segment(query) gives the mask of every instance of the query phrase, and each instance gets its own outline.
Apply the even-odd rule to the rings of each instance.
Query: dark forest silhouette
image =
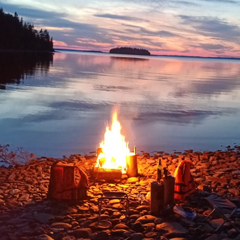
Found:
[[[148,50],[135,48],[127,47],[121,47],[119,48],[114,48],[110,50],[110,53],[123,54],[141,55],[150,55],[150,52]]]
[[[4,89],[6,88],[6,84],[19,84],[25,79],[30,76],[34,75],[36,71],[36,69],[40,69],[40,71],[44,72],[48,72],[49,68],[53,61],[53,53],[37,52],[2,52],[0,55],[0,89]]]
[[[52,37],[51,39],[47,30],[41,30],[39,31],[35,30],[33,25],[28,23],[24,23],[22,17],[20,20],[16,12],[13,17],[13,15],[5,13],[1,7],[0,10],[0,50],[11,50],[34,51],[48,51],[53,52],[53,44]]]

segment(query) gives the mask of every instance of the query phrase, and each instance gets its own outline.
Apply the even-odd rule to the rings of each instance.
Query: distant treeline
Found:
[[[135,48],[127,47],[121,47],[119,48],[114,48],[110,50],[110,53],[125,54],[140,55],[150,55],[150,52],[148,50]]]
[[[53,44],[52,37],[51,39],[47,30],[42,30],[38,31],[34,29],[34,26],[28,23],[24,23],[22,17],[20,20],[16,12],[13,17],[13,15],[5,13],[1,7],[0,10],[0,50],[23,50],[23,51],[27,50],[34,51],[53,51]]]

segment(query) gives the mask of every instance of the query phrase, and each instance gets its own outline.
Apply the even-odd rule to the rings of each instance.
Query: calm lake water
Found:
[[[57,157],[68,156],[72,154],[86,154],[95,150],[103,139],[106,125],[111,122],[112,111],[115,106],[119,107],[118,118],[122,126],[122,131],[132,150],[135,145],[139,154],[142,150],[147,152],[160,151],[171,152],[191,149],[198,151],[224,149],[228,145],[240,145],[240,60],[207,59],[166,57],[130,58],[114,55],[95,53],[85,53],[59,52],[45,60],[36,56],[33,61],[30,57],[8,56],[1,53],[0,78],[0,144],[9,144],[13,150],[18,147],[22,147],[26,150],[34,153],[38,156]]]

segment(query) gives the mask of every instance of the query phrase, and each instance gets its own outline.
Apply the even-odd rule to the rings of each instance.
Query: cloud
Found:
[[[205,43],[207,44],[201,43],[203,44],[196,44],[190,45],[191,47],[203,49],[209,51],[221,50],[223,51],[230,50],[230,47],[227,46],[222,44],[215,44]]]
[[[152,36],[157,37],[155,36],[162,37],[177,37],[178,35],[172,32],[163,30],[157,31],[159,30],[153,31],[149,30],[146,28],[133,25],[129,24],[124,24],[122,25],[130,28],[124,30],[124,32],[128,34],[129,33],[141,34],[141,36],[145,35],[148,36]]]
[[[71,45],[77,44],[77,40],[80,36],[84,36],[84,38],[89,38],[97,40],[99,42],[114,43],[111,39],[107,30],[96,25],[92,24],[77,22],[70,20],[68,16],[63,13],[51,12],[42,10],[32,9],[25,7],[21,7],[17,5],[5,4],[1,4],[4,11],[7,12],[18,12],[19,17],[23,17],[23,21],[25,22],[27,16],[27,20],[37,28],[41,28],[45,29],[49,27],[50,31],[49,32],[51,37],[56,41],[60,41],[65,43]],[[68,31],[71,30],[71,32]]]
[[[190,25],[195,28],[195,30],[199,33],[203,35],[208,36],[214,39],[227,41],[228,42],[234,42],[238,44],[239,44],[240,36],[240,27],[236,25],[232,24],[229,23],[223,20],[218,18],[204,17],[196,17],[192,16],[180,15],[180,17],[183,21],[183,24],[187,24]]]
[[[132,21],[137,21],[135,22],[143,21],[147,21],[149,20],[142,19],[140,18],[127,16],[123,15],[107,14],[96,14],[93,16],[98,17],[104,18],[115,19],[123,20]]]
[[[3,7],[4,12],[8,12],[12,13],[17,12],[20,17],[24,17],[35,19],[46,19],[59,18],[64,16],[64,14],[60,13],[53,12],[51,11],[47,11],[36,9],[29,7],[22,7],[18,5],[12,4],[7,4],[0,1],[1,7],[2,9]],[[24,18],[23,20],[25,21]]]
[[[173,1],[171,2],[177,5],[181,5],[192,6],[199,6],[199,4],[193,2],[187,1]]]
[[[199,44],[199,47],[204,49],[207,50],[212,50],[221,49],[225,49],[226,47],[224,45],[220,44]]]
[[[36,30],[47,29],[50,35],[55,41],[72,48],[107,51],[111,48],[118,46],[130,46],[146,48],[155,52],[163,50],[173,54],[182,54],[195,55],[194,45],[201,55],[207,55],[207,51],[213,51],[208,53],[216,56],[221,49],[227,52],[219,52],[220,55],[229,55],[236,56],[240,38],[240,26],[235,23],[231,22],[237,14],[236,0],[197,0],[193,1],[187,0],[171,0],[167,1],[151,0],[136,0],[130,1],[122,0],[118,0],[114,2],[107,0],[102,1],[101,4],[94,0],[89,2],[81,1],[77,3],[71,0],[68,3],[59,1],[60,7],[53,5],[58,1],[56,0],[50,3],[45,0],[38,4],[31,0],[20,2],[13,0],[6,3],[0,0],[1,5],[5,12],[17,13],[25,21],[35,25]],[[220,12],[227,19],[220,19]],[[228,13],[231,8],[233,14],[231,17]],[[216,5],[216,12],[210,9]],[[211,41],[202,41],[204,38]],[[201,51],[201,46],[205,51]]]
[[[202,0],[200,1],[207,2],[215,2],[219,4],[220,3],[226,3],[235,4],[239,4],[239,2],[238,1],[230,0]]]
[[[54,45],[61,47],[67,47],[67,44],[65,42],[61,41],[59,41],[53,40]]]
[[[167,37],[175,37],[179,35],[173,33],[169,31],[159,30],[161,31],[151,31],[141,27],[141,28],[138,29],[140,30],[135,32],[139,33],[149,36]]]
[[[52,26],[62,28],[71,28],[72,30],[71,32],[61,31],[52,29],[50,33],[53,37],[53,39],[57,39],[55,40],[60,41],[66,42],[69,45],[77,45],[79,42],[80,37],[86,39],[92,39],[92,42],[97,41],[95,42],[104,43],[113,43],[113,41],[111,37],[110,36],[110,32],[106,29],[93,24],[84,23],[71,21],[70,19],[66,19],[66,16],[65,18],[51,19],[47,19],[43,22],[48,26]],[[90,46],[92,44],[88,42],[87,41],[86,45],[89,43]]]

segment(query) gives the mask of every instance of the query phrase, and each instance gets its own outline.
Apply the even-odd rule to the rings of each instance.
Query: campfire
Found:
[[[117,112],[115,111],[112,117],[112,123],[111,127],[107,126],[103,141],[101,142],[97,151],[97,162],[94,168],[94,176],[99,179],[121,179],[122,174],[126,174],[130,177],[137,176],[137,164],[136,147],[134,147],[134,152],[131,152],[128,146],[130,144],[125,141],[125,137],[121,133],[121,125],[117,118]]]

